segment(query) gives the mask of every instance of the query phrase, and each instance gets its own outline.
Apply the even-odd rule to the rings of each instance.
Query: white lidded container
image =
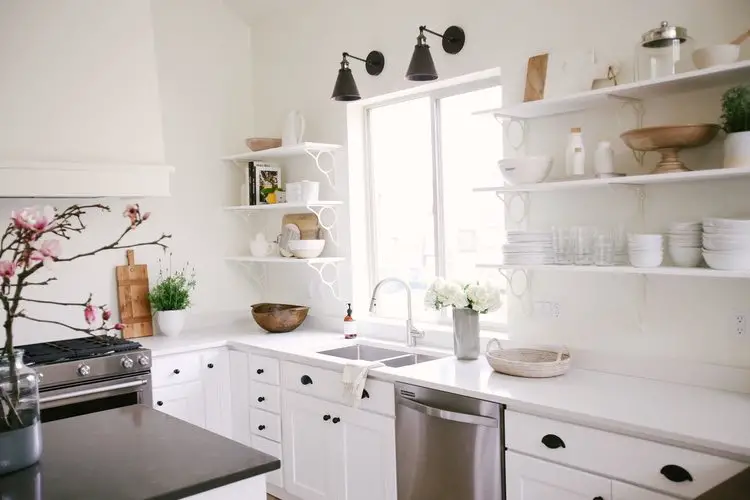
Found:
[[[568,177],[581,176],[585,175],[585,149],[583,143],[582,131],[580,127],[575,127],[571,129],[566,150],[566,160],[565,164],[566,168],[566,174]]]
[[[594,159],[594,166],[596,175],[604,177],[609,176],[614,173],[614,154],[610,141],[600,141],[595,152]]]
[[[636,64],[635,68],[636,80],[644,80],[655,79],[676,74],[680,71],[679,66],[683,65],[682,72],[686,69],[685,65],[689,62],[693,49],[693,41],[688,35],[687,29],[683,27],[670,25],[667,21],[662,21],[660,26],[643,34],[636,50]]]

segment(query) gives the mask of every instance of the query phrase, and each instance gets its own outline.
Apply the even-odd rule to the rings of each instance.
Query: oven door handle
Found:
[[[86,389],[74,392],[44,397],[39,398],[40,405],[42,404],[79,397],[108,392],[115,390],[141,386],[148,384],[148,380],[138,380],[134,381],[128,382],[90,389]]]
[[[406,407],[431,417],[462,423],[474,425],[479,425],[489,427],[497,427],[498,423],[497,419],[488,417],[451,411],[433,407],[408,399],[399,399],[398,404]]]

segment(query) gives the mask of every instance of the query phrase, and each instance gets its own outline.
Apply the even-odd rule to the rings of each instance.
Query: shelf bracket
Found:
[[[246,269],[246,273],[258,286],[262,290],[266,289],[268,281],[267,265],[266,267],[263,263],[253,262],[236,262]]]
[[[330,237],[332,242],[338,247],[337,234],[334,234],[333,229],[337,222],[337,211],[333,207],[327,206],[320,206],[318,207],[307,205],[306,209],[317,216],[319,225],[327,232]],[[326,224],[323,220],[322,214],[328,211],[333,214],[333,220],[330,224]]]
[[[529,275],[527,269],[499,269],[499,272],[507,282],[511,293],[516,299],[522,300],[523,296],[528,292],[529,286]],[[522,289],[520,292],[515,289],[515,276],[519,274],[523,276]]]
[[[331,188],[336,189],[334,181],[336,165],[336,161],[334,153],[331,151],[317,151],[306,149],[305,153],[313,159],[318,170],[325,175]],[[327,169],[322,166],[321,157],[323,154],[327,154],[331,160],[331,166]]]
[[[342,300],[339,296],[337,289],[338,275],[338,266],[334,263],[328,262],[320,263],[308,262],[307,266],[314,270],[318,275],[321,282],[328,287],[335,298],[340,301]],[[327,280],[325,277],[325,269],[330,266],[332,268],[336,276],[333,280]]]
[[[503,126],[503,133],[507,142],[515,151],[519,151],[525,145],[527,136],[527,121],[525,120],[513,117],[506,117],[499,115],[494,115],[494,119]],[[513,143],[510,132],[511,128],[514,124],[517,125],[520,130],[520,138],[517,143]],[[504,127],[505,123],[508,123],[507,127]]]
[[[645,107],[643,103],[640,99],[622,96],[612,95],[608,95],[608,98],[621,103],[622,108],[631,108],[635,114],[636,124],[636,128],[642,128],[645,115]],[[631,150],[639,166],[643,167],[645,159],[646,151],[639,151]]]
[[[504,203],[506,211],[511,212],[512,216],[511,205],[516,198],[520,199],[523,206],[522,214],[520,218],[511,217],[513,221],[520,224],[527,218],[530,206],[530,197],[528,192],[513,192],[509,193],[497,191],[494,193],[498,199]]]

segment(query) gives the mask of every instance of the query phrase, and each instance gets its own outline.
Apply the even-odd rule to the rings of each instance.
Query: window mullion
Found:
[[[447,265],[445,237],[446,233],[445,229],[444,196],[444,191],[442,165],[442,148],[440,118],[440,100],[431,95],[431,110],[433,185],[434,238],[436,261],[436,275],[444,277],[447,272]],[[445,318],[447,314],[444,309],[440,315]]]

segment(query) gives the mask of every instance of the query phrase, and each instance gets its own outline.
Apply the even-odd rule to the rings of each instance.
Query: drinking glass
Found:
[[[583,226],[577,226],[572,229],[574,237],[575,250],[574,255],[574,261],[576,265],[592,265],[594,262],[594,231],[592,228]]]
[[[620,265],[626,265],[629,263],[628,256],[628,245],[627,234],[624,225],[619,225],[613,229],[612,234],[614,249],[614,263]]]
[[[574,259],[574,244],[571,232],[568,228],[556,227],[552,229],[553,241],[553,248],[555,260],[555,263],[559,265],[569,265],[573,263]]]
[[[594,247],[594,264],[597,266],[610,266],[614,265],[615,257],[615,251],[614,240],[611,234],[607,233],[600,233],[596,235]]]

